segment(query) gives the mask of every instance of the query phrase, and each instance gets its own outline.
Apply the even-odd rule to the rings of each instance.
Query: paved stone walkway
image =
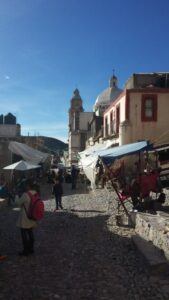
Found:
[[[144,261],[132,244],[131,237],[134,233],[133,229],[118,227],[116,226],[114,217],[116,204],[114,200],[114,193],[100,189],[90,193],[80,193],[73,194],[68,185],[66,192],[68,193],[63,199],[63,203],[65,210],[62,212],[53,212],[55,205],[54,200],[45,200],[45,217],[39,225],[35,232],[36,238],[35,255],[27,257],[20,257],[16,254],[21,247],[20,235],[19,231],[15,226],[18,213],[16,209],[7,208],[0,211],[1,241],[0,252],[8,255],[7,260],[0,263],[0,299],[8,300],[48,300],[52,299],[69,300],[141,300],[147,299],[152,300],[169,299],[168,279],[160,279],[156,277],[150,277],[147,267]]]

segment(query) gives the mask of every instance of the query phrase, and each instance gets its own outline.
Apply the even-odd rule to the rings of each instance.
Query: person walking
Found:
[[[21,255],[26,256],[34,253],[34,238],[33,229],[38,226],[37,225],[37,221],[28,218],[28,212],[31,201],[31,199],[28,193],[32,194],[33,195],[37,193],[37,192],[34,185],[31,181],[27,181],[26,184],[25,191],[20,198],[18,195],[15,197],[15,201],[16,205],[20,207],[20,212],[19,217],[17,223],[17,227],[19,227],[21,231],[21,235],[23,246],[23,251],[18,254]]]
[[[55,197],[56,205],[56,207],[55,211],[59,209],[59,208],[63,209],[62,203],[62,199],[63,191],[62,184],[58,177],[57,178],[56,176],[55,181],[53,188],[53,193]]]
[[[72,189],[76,189],[77,180],[78,172],[75,166],[73,165],[72,164],[71,171],[71,175]]]

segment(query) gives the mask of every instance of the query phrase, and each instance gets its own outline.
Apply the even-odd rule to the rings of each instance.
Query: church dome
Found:
[[[117,77],[114,75],[110,78],[109,83],[109,87],[99,94],[97,98],[94,106],[94,110],[96,110],[99,106],[103,106],[108,105],[117,98],[122,91],[122,89],[118,88],[117,83]]]

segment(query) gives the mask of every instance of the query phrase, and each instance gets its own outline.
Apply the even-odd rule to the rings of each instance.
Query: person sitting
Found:
[[[6,259],[8,257],[5,255],[1,255],[0,253],[0,261],[2,261]]]
[[[134,207],[139,211],[147,211],[152,213],[156,213],[157,210],[161,210],[162,206],[165,202],[166,196],[164,193],[161,193],[157,199],[153,199],[149,196],[146,198],[145,198],[143,202],[138,203],[137,207]]]
[[[10,190],[6,181],[2,182],[1,180],[0,191],[0,198],[3,198],[7,200],[8,201],[8,205],[14,204],[13,203],[13,195]]]

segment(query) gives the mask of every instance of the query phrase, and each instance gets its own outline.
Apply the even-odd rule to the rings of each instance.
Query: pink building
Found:
[[[133,74],[126,84],[124,90],[111,104],[103,114],[104,140],[109,139],[113,140],[115,145],[121,145],[142,140],[149,140],[157,145],[162,144],[169,143],[169,73],[149,73],[147,74]]]

